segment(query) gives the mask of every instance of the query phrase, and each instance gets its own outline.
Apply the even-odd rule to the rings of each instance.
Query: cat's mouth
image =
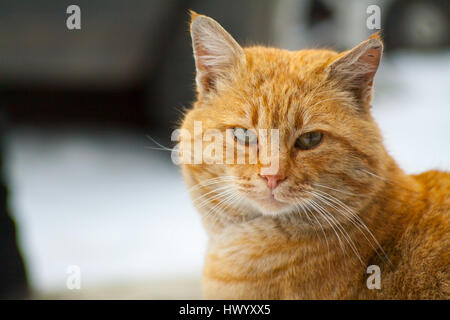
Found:
[[[286,202],[280,200],[276,198],[276,197],[272,192],[269,196],[262,198],[258,199],[258,202],[260,207],[264,213],[274,214],[285,210],[289,207],[290,207],[290,204]]]

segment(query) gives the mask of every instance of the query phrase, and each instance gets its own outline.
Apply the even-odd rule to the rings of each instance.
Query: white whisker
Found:
[[[348,243],[352,250],[358,258],[363,265],[364,265],[360,255],[354,242],[350,235],[348,233],[344,226],[337,221],[336,218],[331,215],[328,216],[333,219],[337,225],[337,227],[341,232],[344,237],[344,238]],[[318,194],[317,194],[313,192],[317,198],[326,204],[325,199]]]
[[[376,238],[359,216],[348,206],[344,203],[335,197],[327,193],[323,192],[319,190],[315,190],[316,195],[322,197],[323,201],[327,202],[331,206],[339,213],[343,216],[355,226],[363,235],[367,241],[371,246],[377,253],[379,256],[377,248],[379,248],[383,254],[385,259],[390,262],[389,258],[379,243]],[[366,231],[373,240],[377,247],[375,247],[366,235],[366,233],[360,228],[362,227]],[[350,217],[341,210],[332,204],[331,202],[339,206],[348,213]]]

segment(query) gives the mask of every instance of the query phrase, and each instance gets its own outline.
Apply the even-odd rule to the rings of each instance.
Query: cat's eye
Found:
[[[236,140],[241,143],[245,145],[251,145],[257,143],[257,136],[255,132],[253,130],[240,128],[239,127],[235,127],[232,132]]]
[[[301,135],[297,140],[295,144],[295,146],[299,149],[304,150],[308,150],[313,148],[319,145],[322,140],[323,136],[322,132],[315,131],[317,132],[308,132]]]

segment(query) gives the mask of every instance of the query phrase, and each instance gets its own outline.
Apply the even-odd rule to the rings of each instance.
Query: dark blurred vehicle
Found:
[[[73,2],[48,0],[36,1],[10,1],[0,2],[0,84],[12,121],[42,122],[53,123],[62,121],[81,122],[100,122],[119,123],[169,132],[179,115],[178,110],[190,103],[193,97],[194,66],[188,30],[189,8],[213,16],[227,27],[237,39],[244,42],[248,39],[264,43],[267,39],[272,2],[268,1],[239,1],[217,2],[184,0],[140,0],[111,2],[106,0],[88,1],[84,0],[76,1],[81,10],[81,30],[70,30],[66,27],[67,7]]]
[[[380,8],[381,29],[387,51],[401,48],[416,49],[437,49],[450,46],[450,2],[446,0],[345,0],[338,1],[328,0],[286,0],[278,1],[275,7],[274,30],[280,46],[295,48],[313,46],[333,46],[340,49],[345,49],[351,47],[377,30],[372,30],[366,27],[366,21],[373,12],[369,7],[375,5]]]

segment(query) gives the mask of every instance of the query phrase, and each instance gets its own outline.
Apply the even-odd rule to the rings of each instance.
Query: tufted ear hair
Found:
[[[329,73],[329,77],[341,82],[347,89],[354,93],[356,98],[364,108],[368,108],[372,99],[374,78],[380,62],[383,50],[383,45],[378,33],[376,33],[352,49],[341,53],[328,64],[325,70]]]
[[[224,30],[221,25],[211,18],[191,11],[191,20],[190,29],[196,68],[197,73],[196,80],[198,90],[201,94],[205,94],[210,91],[215,89],[217,81],[223,78],[227,78],[229,72],[237,64],[245,62],[245,55],[243,50],[227,31]]]

